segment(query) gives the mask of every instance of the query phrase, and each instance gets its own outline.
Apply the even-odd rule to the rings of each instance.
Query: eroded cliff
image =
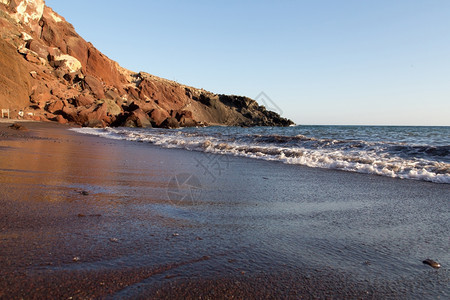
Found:
[[[100,52],[90,43],[86,42],[64,18],[45,5],[44,0],[0,0],[0,108],[9,108],[13,117],[23,110],[25,118],[56,121],[63,123],[72,122],[84,126],[101,127],[105,126],[168,127],[211,125],[254,126],[258,125],[279,126],[289,126],[292,122],[266,109],[250,98],[237,96],[221,95],[187,86],[142,72],[136,73],[123,68]]]

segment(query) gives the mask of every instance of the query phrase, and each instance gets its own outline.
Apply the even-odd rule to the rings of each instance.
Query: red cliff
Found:
[[[103,54],[77,34],[72,25],[46,5],[43,0],[0,0],[0,108],[10,109],[12,116],[17,116],[19,111],[23,111],[26,117],[38,120],[49,120],[64,123],[72,122],[84,126],[100,127],[107,126],[165,127],[194,126],[212,124],[248,126],[262,125],[277,126],[289,126],[291,121],[265,109],[250,98],[215,94],[154,76],[143,72],[137,73],[124,69]]]

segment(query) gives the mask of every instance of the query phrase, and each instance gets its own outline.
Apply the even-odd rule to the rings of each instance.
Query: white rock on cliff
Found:
[[[63,61],[63,63],[68,69],[71,73],[79,71],[82,67],[82,65],[80,61],[74,57],[69,55],[64,54],[62,55],[56,56],[54,60],[57,61]]]
[[[26,42],[34,39],[32,38],[34,37],[32,37],[28,34],[26,32],[22,32],[21,35],[22,40]]]
[[[26,24],[28,24],[32,21],[39,21],[43,15],[45,4],[44,0],[24,0],[17,2],[19,3],[16,8],[17,12],[15,17]]]
[[[53,20],[57,23],[61,22],[64,20],[61,17],[51,10],[50,11],[49,13]]]
[[[36,32],[40,30],[39,22],[43,15],[45,6],[45,0],[23,0],[19,1],[17,0],[13,1],[9,0],[0,0],[0,2],[8,6],[16,11],[15,13],[11,15],[18,23],[29,26],[32,30]]]

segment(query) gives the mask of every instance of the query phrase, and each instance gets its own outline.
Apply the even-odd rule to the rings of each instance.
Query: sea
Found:
[[[173,129],[141,128],[77,128],[72,130],[82,133],[89,134],[111,139],[148,143],[165,148],[177,148],[193,151],[245,157],[262,160],[277,161],[287,164],[307,166],[314,168],[332,169],[377,175],[403,179],[426,181],[444,184],[450,183],[450,127],[404,126],[327,126],[300,125],[288,127],[252,127],[248,128],[217,126]]]

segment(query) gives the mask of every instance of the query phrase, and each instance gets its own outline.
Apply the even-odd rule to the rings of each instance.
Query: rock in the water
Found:
[[[434,268],[439,268],[442,266],[437,262],[436,261],[429,259],[427,259],[423,261],[423,263],[428,265]]]

